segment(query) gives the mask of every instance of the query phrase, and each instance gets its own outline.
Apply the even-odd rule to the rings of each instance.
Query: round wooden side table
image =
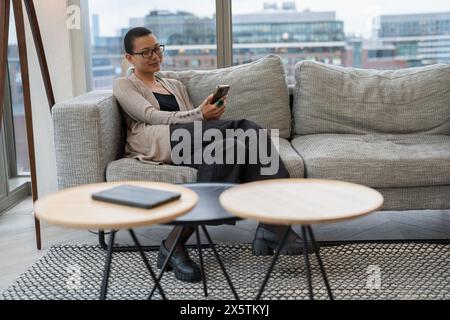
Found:
[[[275,179],[254,182],[238,185],[222,193],[220,197],[220,203],[228,211],[243,219],[250,219],[269,224],[290,226],[295,225],[302,225],[303,252],[310,299],[314,299],[311,275],[311,270],[307,248],[308,234],[312,243],[327,290],[329,298],[334,299],[316,241],[311,226],[315,224],[336,222],[356,218],[370,213],[381,207],[384,201],[383,197],[379,192],[368,187],[352,183],[338,181],[315,179]],[[273,258],[264,280],[255,299],[260,299],[264,289],[281,251],[286,242],[290,228],[287,228]]]
[[[128,230],[149,272],[163,299],[166,297],[134,232],[133,228],[171,222],[196,206],[199,196],[193,191],[181,186],[166,183],[131,181],[126,182],[113,182],[85,185],[67,189],[45,196],[37,201],[34,208],[37,218],[52,224],[68,228],[85,229],[111,230],[104,271],[100,296],[102,300],[106,299],[107,291],[116,232],[120,230]],[[182,195],[179,199],[159,206],[152,209],[143,209],[98,201],[91,198],[91,194],[124,184],[155,189],[177,192]]]

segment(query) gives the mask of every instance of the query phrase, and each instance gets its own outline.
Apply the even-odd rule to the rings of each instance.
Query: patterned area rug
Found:
[[[450,245],[412,243],[410,244],[356,244],[322,247],[321,252],[332,289],[336,299],[450,299]],[[104,264],[105,252],[97,246],[53,246],[50,251],[0,295],[0,299],[98,299]],[[217,245],[219,252],[241,299],[254,299],[272,258],[252,256],[250,245]],[[151,278],[137,252],[114,253],[108,296],[108,299],[146,299],[152,284]],[[303,256],[291,257],[281,256],[267,285],[262,299],[308,299]],[[210,249],[204,249],[204,254],[208,283],[209,295],[208,299],[234,299],[231,292]],[[202,283],[191,284],[182,282],[175,279],[172,271],[163,277],[162,286],[169,299],[204,299]],[[314,291],[316,299],[326,299],[327,295],[315,257],[311,255]],[[153,267],[156,263],[157,252],[149,252],[148,255]],[[191,256],[197,260],[197,250],[191,250]],[[155,299],[161,298],[156,294]]]

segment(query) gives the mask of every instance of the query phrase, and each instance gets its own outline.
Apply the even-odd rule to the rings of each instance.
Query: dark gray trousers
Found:
[[[224,120],[202,121],[202,136],[205,131],[209,129],[214,129],[219,130],[225,139],[227,129],[242,129],[244,132],[249,129],[258,132],[257,139],[266,139],[266,154],[271,155],[271,159],[277,158],[278,162],[278,169],[275,173],[268,175],[261,170],[263,168],[268,168],[272,165],[263,162],[259,155],[256,158],[256,163],[250,163],[249,156],[252,151],[255,155],[255,149],[259,144],[249,139],[236,139],[230,140],[214,141],[198,141],[200,137],[196,137],[198,142],[194,142],[194,123],[172,124],[170,127],[171,138],[176,129],[184,129],[193,137],[188,141],[181,140],[177,141],[171,141],[172,151],[179,144],[190,144],[189,154],[180,153],[181,163],[173,163],[171,164],[189,166],[197,169],[197,182],[218,182],[243,183],[261,180],[286,178],[290,177],[288,172],[277,151],[271,139],[268,134],[259,135],[261,127],[254,122],[245,120]],[[196,154],[203,153],[206,147],[210,146],[211,143],[220,143],[225,157],[228,150],[231,144],[234,149],[234,160],[232,164],[223,159],[223,163],[206,164],[203,158],[201,163],[193,163]],[[241,150],[245,149],[245,163],[237,163],[237,149]]]

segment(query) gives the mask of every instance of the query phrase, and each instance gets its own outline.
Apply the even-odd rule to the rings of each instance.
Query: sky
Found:
[[[295,1],[298,10],[310,9],[312,11],[335,11],[339,20],[343,20],[346,34],[360,35],[368,38],[371,33],[373,17],[382,14],[398,14],[439,12],[450,11],[450,0],[326,0],[301,0]],[[215,9],[215,0],[117,0],[89,0],[89,9],[91,15],[96,13],[100,15],[100,34],[104,36],[112,36],[117,35],[117,30],[123,27],[128,27],[130,17],[144,17],[150,10],[160,9],[169,10],[185,10],[200,16],[207,16],[211,17]],[[233,0],[232,9],[234,14],[261,12],[264,2],[276,3],[280,5],[284,1],[278,0]]]

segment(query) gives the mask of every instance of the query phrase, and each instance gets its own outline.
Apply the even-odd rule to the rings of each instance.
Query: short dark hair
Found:
[[[149,35],[153,34],[151,33],[153,32],[144,27],[137,27],[129,30],[126,34],[124,38],[124,48],[126,53],[131,54],[134,52],[134,43],[135,39],[141,37]]]

